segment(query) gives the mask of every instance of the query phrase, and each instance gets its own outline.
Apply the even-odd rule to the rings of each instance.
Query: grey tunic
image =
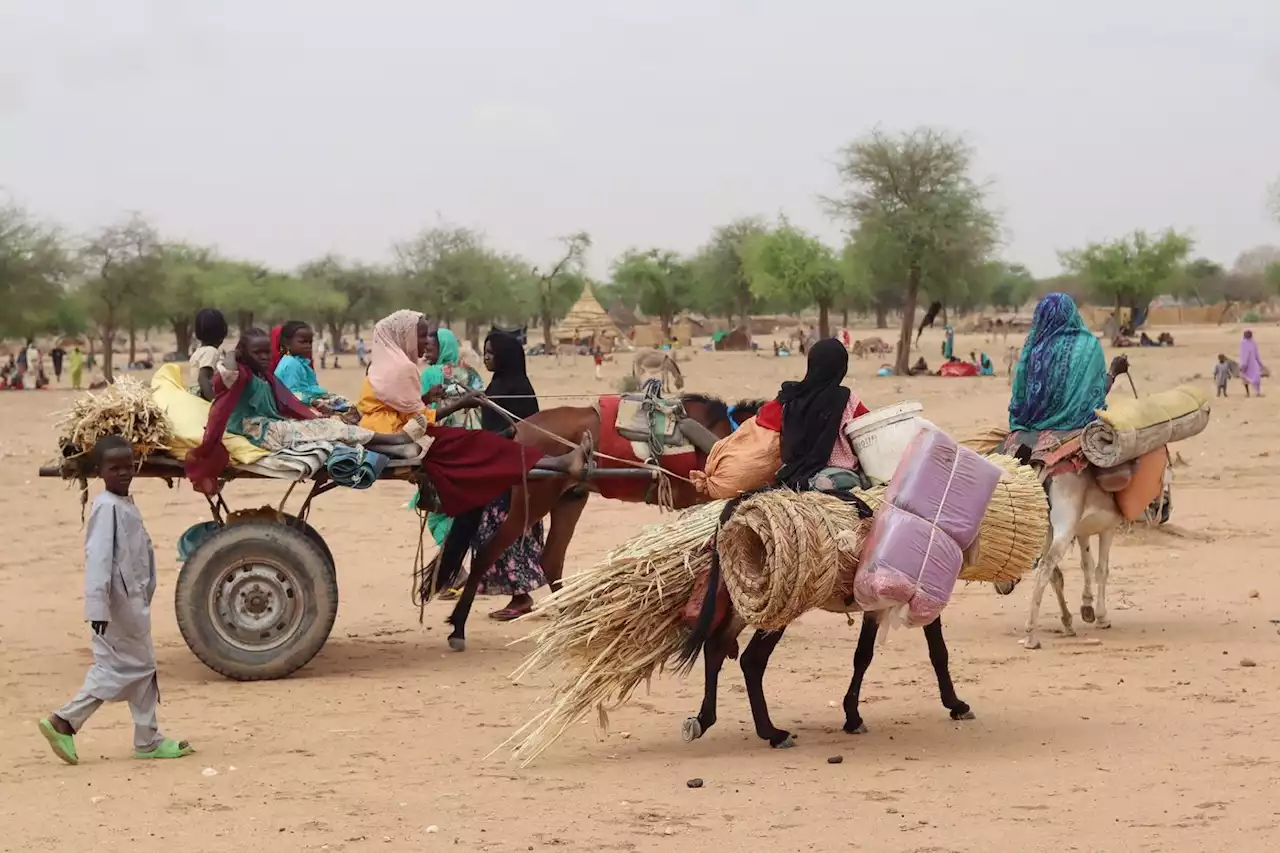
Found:
[[[104,491],[95,498],[87,524],[85,540],[85,620],[109,622],[104,635],[92,635],[93,664],[87,675],[82,692],[102,701],[128,701],[141,698],[152,686],[157,667],[151,632],[150,605],[156,588],[157,578],[154,552],[139,510],[131,499]]]

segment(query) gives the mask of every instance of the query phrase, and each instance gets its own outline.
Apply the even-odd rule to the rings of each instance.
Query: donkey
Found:
[[[714,554],[712,560],[706,596],[693,629],[682,650],[677,668],[687,673],[701,652],[705,666],[704,698],[698,714],[685,720],[682,727],[682,738],[689,743],[703,736],[716,722],[718,677],[726,658],[738,658],[738,637],[747,625],[729,603],[727,616],[716,625],[717,589],[720,584],[719,556]],[[773,748],[789,748],[795,745],[795,735],[772,725],[763,688],[763,677],[773,651],[785,633],[784,628],[774,631],[756,630],[740,658],[756,734]],[[843,701],[845,720],[843,731],[849,734],[862,734],[868,731],[859,711],[859,698],[863,679],[873,660],[878,631],[877,613],[863,613],[861,628],[853,660],[853,676]],[[940,617],[923,628],[930,660],[936,675],[943,704],[953,721],[972,720],[975,716],[970,707],[957,696],[949,671],[949,658]],[[738,498],[727,504],[721,516],[722,526],[742,499]],[[863,504],[866,517],[872,513]]]
[[[1023,644],[1029,650],[1040,648],[1036,627],[1045,587],[1052,583],[1059,605],[1064,635],[1074,636],[1073,618],[1065,599],[1063,574],[1059,566],[1074,542],[1079,542],[1084,583],[1080,614],[1084,621],[1105,629],[1112,626],[1107,616],[1106,597],[1110,552],[1116,530],[1123,520],[1113,495],[1099,488],[1090,468],[1078,472],[1057,474],[1048,483],[1050,527],[1045,550],[1038,563]],[[1095,564],[1089,541],[1095,535],[1098,541],[1097,560]],[[1097,591],[1096,608],[1091,575],[1096,572]]]
[[[507,519],[472,561],[467,581],[447,622],[453,626],[447,642],[454,651],[465,651],[465,625],[483,576],[503,552],[544,516],[550,515],[550,524],[542,556],[542,568],[548,585],[554,590],[560,587],[567,549],[590,493],[599,489],[592,481],[578,482],[564,476],[541,480],[529,480],[526,485],[513,487]],[[592,447],[599,447],[601,430],[614,428],[612,424],[602,425],[599,410],[593,407],[558,407],[542,411],[515,425],[515,440],[545,455],[562,455],[570,449],[547,433],[574,444],[588,436]],[[686,416],[702,426],[718,439],[726,437],[734,430],[734,424],[754,415],[764,400],[743,400],[731,408],[719,398],[698,394],[686,394],[680,397]],[[462,560],[480,523],[484,510],[480,508],[457,518],[439,554],[436,591],[450,587],[460,571]],[[682,509],[710,500],[690,484],[678,480],[672,483],[673,508]],[[634,500],[645,500],[642,492]]]
[[[674,386],[676,390],[682,390],[684,386],[684,378],[675,358],[669,351],[653,349],[638,351],[633,360],[632,375],[643,387],[652,383],[657,386],[657,393],[661,394],[669,379],[674,378]]]

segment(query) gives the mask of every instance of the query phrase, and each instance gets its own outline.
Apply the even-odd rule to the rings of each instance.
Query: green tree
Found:
[[[428,315],[447,325],[460,318],[466,323],[466,337],[477,345],[480,325],[510,311],[513,296],[512,289],[516,280],[510,260],[488,249],[481,234],[471,229],[445,224],[422,232],[410,241],[397,245],[395,251],[403,279],[405,295],[426,311]]]
[[[898,265],[895,252],[877,252],[880,247],[872,234],[865,234],[860,230],[854,230],[841,255],[841,263],[847,287],[841,298],[842,305],[861,312],[874,313],[877,329],[888,329],[888,313],[901,309],[905,289],[900,278],[902,272]]]
[[[0,337],[13,336],[26,338],[45,331],[73,332],[80,330],[64,326],[75,323],[74,306],[67,299],[67,285],[77,270],[77,264],[64,236],[57,228],[38,222],[23,209],[12,204],[0,206],[0,305],[6,306],[0,313]]]
[[[1090,286],[1096,298],[1107,304],[1113,304],[1118,311],[1127,306],[1134,318],[1144,315],[1151,300],[1174,280],[1192,246],[1191,238],[1169,229],[1154,237],[1140,230],[1120,239],[1087,245],[1081,249],[1059,253],[1064,269],[1080,277]]]
[[[998,220],[987,205],[985,188],[971,177],[973,151],[963,139],[925,127],[893,137],[878,130],[842,149],[837,166],[843,193],[826,201],[830,213],[846,222],[864,245],[869,245],[879,267],[900,271],[890,279],[905,282],[902,304],[902,319],[895,371],[902,375],[908,371],[914,319],[923,281],[932,280],[937,288],[987,261],[998,240]]]
[[[297,278],[324,294],[326,304],[319,305],[305,315],[317,321],[320,327],[336,343],[341,340],[344,330],[349,324],[357,335],[361,323],[374,321],[390,308],[394,289],[395,277],[391,271],[377,266],[350,261],[331,253],[303,264],[296,272]]]
[[[1180,299],[1193,302],[1201,306],[1216,304],[1222,293],[1222,283],[1227,273],[1222,266],[1208,258],[1197,258],[1186,264],[1169,282],[1169,292]]]
[[[739,317],[742,325],[749,328],[749,316],[760,301],[759,296],[753,292],[746,257],[747,246],[750,241],[767,233],[768,228],[764,221],[755,216],[737,219],[716,229],[708,243],[701,247],[691,261],[694,284],[693,300],[696,307],[708,313],[724,314],[732,325],[735,317]]]
[[[693,288],[693,277],[690,264],[674,252],[655,248],[646,251],[630,250],[614,262],[612,291],[624,296],[624,300],[649,315],[659,319],[663,338],[670,339],[672,321],[679,312],[689,307]]]
[[[984,267],[989,285],[987,293],[988,304],[997,309],[1015,311],[1031,299],[1036,291],[1036,279],[1024,265],[1006,263],[999,261],[991,261]]]
[[[819,240],[791,224],[784,217],[776,229],[749,240],[747,247],[747,263],[753,291],[762,297],[783,299],[794,311],[817,305],[819,312],[819,335],[824,338],[831,336],[829,312],[835,301],[845,290],[845,276],[833,251]]]
[[[88,240],[81,253],[82,264],[89,273],[80,293],[88,320],[102,345],[102,370],[107,381],[114,381],[114,347],[118,333],[126,329],[130,334],[130,360],[135,359],[135,334],[144,322],[156,316],[164,279],[162,267],[162,245],[154,229],[141,217],[135,214],[124,221],[104,228]]]

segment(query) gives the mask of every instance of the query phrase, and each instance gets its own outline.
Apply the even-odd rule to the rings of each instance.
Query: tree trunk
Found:
[[[253,321],[254,317],[253,312],[245,311],[240,311],[238,314],[238,320],[239,330],[242,335],[245,331],[253,326]]]
[[[842,325],[845,329],[849,327],[849,316],[850,312],[847,306],[842,309]]]
[[[908,375],[910,367],[910,358],[914,319],[921,279],[921,271],[918,264],[913,263],[909,269],[908,284],[903,304],[899,343],[895,365],[895,374],[904,376]]]
[[[831,337],[829,316],[830,304],[830,300],[819,300],[818,304],[819,310],[819,335],[820,339],[825,339]]]
[[[479,331],[480,323],[472,318],[465,321],[464,335],[473,348],[479,348]]]
[[[129,341],[128,364],[131,367],[136,361],[136,344],[137,332],[135,324],[131,321],[129,325]]]
[[[673,315],[663,313],[660,317],[660,322],[663,340],[660,342],[663,344],[669,343],[671,339],[671,324],[673,319]]]
[[[943,301],[941,316],[942,321],[945,328],[949,324],[948,315],[948,309],[947,304]]]
[[[113,356],[115,328],[103,331],[101,339],[103,347],[102,369],[104,377],[108,383],[114,382],[113,369]]]
[[[875,307],[876,328],[881,330],[888,329],[888,309],[883,303],[877,303]]]
[[[550,353],[555,348],[552,338],[552,319],[549,312],[542,312],[539,318],[544,338],[544,353]]]
[[[189,317],[170,317],[171,326],[175,336],[176,344],[176,351],[180,360],[189,354],[192,334],[192,325]]]

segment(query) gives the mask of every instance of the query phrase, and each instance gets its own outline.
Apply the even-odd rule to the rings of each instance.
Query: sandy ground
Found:
[[[794,626],[778,649],[766,684],[777,725],[798,733],[798,749],[774,752],[754,737],[738,670],[722,679],[720,724],[695,745],[681,743],[679,723],[699,705],[702,678],[664,679],[613,715],[613,733],[602,739],[585,723],[528,770],[490,753],[528,716],[546,683],[511,685],[522,629],[483,618],[498,603],[482,599],[465,655],[446,651],[443,603],[429,607],[423,628],[408,595],[416,528],[403,485],[328,495],[311,516],[336,553],[343,598],[332,640],[310,666],[285,681],[238,685],[210,672],[184,647],[171,611],[178,535],[205,515],[205,503],[185,486],[171,492],[158,480],[134,484],[163,568],[153,611],[166,732],[197,744],[199,756],[168,763],[134,763],[127,706],[105,706],[80,737],[81,766],[63,766],[48,750],[34,722],[74,693],[89,661],[88,630],[81,620],[81,536],[76,497],[61,484],[34,476],[51,449],[51,414],[69,404],[70,391],[0,394],[0,768],[0,850],[222,851],[269,843],[275,850],[646,850],[705,849],[965,851],[1275,849],[1280,835],[1280,737],[1277,733],[1280,595],[1276,421],[1280,395],[1248,400],[1235,385],[1203,435],[1180,445],[1172,531],[1134,531],[1119,538],[1113,557],[1110,631],[1079,624],[1078,638],[1059,636],[1051,593],[1042,614],[1044,649],[1029,653],[1018,646],[1030,585],[1005,598],[979,584],[959,589],[945,619],[953,672],[976,721],[952,723],[940,704],[920,633],[899,631],[880,649],[863,694],[870,733],[852,738],[839,731],[856,630],[830,614],[812,613]],[[872,379],[875,362],[854,360],[849,383],[874,407],[916,397],[930,419],[957,433],[1005,416],[1006,379]],[[1176,329],[1176,350],[1130,350],[1139,389],[1158,390],[1189,380],[1207,387],[1216,352],[1235,352],[1239,328]],[[687,365],[688,387],[734,398],[767,396],[804,371],[801,359],[698,352]],[[587,566],[659,512],[592,498],[570,552],[570,568]],[[589,359],[533,361],[534,384],[547,394],[609,391],[625,365],[606,365],[607,382],[596,383]],[[232,505],[253,506],[279,491],[237,482]],[[335,390],[354,392],[360,375],[351,365],[321,375]],[[1066,566],[1071,606],[1077,609],[1081,583],[1074,553]],[[1260,329],[1261,350],[1280,361],[1280,332]],[[959,340],[960,351],[984,347],[977,336]]]

